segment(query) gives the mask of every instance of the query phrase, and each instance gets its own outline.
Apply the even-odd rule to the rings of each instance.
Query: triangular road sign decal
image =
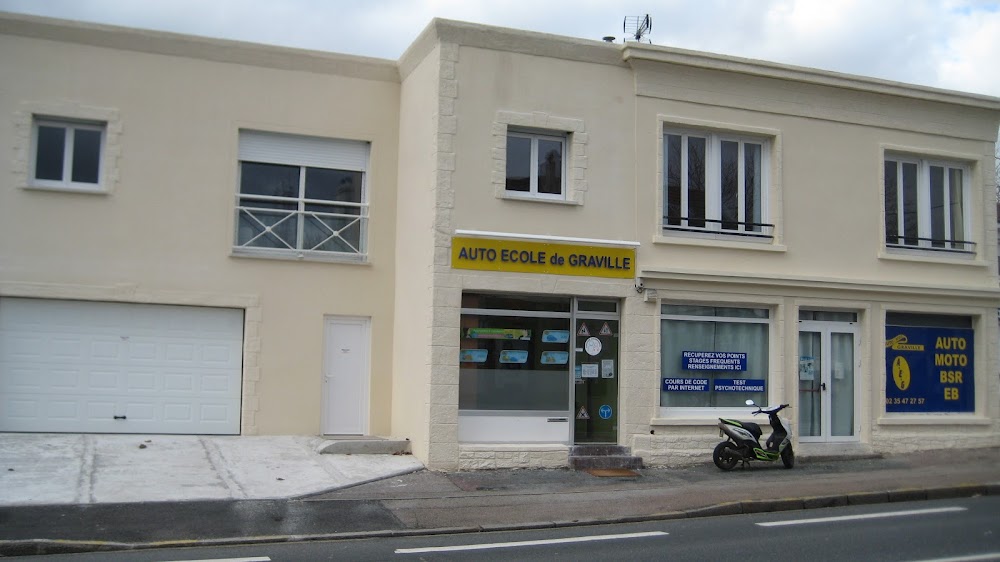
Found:
[[[606,321],[601,328],[599,334],[599,335],[604,336],[608,336],[612,335],[612,332],[608,323]]]
[[[579,330],[577,335],[583,337],[589,337],[590,335],[589,329],[585,323],[581,323]]]
[[[576,419],[579,420],[588,420],[591,418],[590,417],[585,408],[586,407],[581,407],[577,414]]]

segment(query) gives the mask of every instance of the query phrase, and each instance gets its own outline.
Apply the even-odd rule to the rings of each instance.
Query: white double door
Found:
[[[798,399],[799,441],[857,441],[859,433],[859,423],[857,405],[857,374],[860,370],[860,351],[857,324],[852,322],[800,321],[798,339],[799,354]]]
[[[369,318],[335,317],[325,318],[324,341],[322,433],[326,435],[366,435],[369,407],[370,323]]]

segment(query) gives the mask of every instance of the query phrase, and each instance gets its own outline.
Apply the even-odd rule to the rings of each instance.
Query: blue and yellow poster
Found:
[[[886,326],[886,412],[924,413],[929,412],[975,412],[974,374],[974,340],[973,329]]]

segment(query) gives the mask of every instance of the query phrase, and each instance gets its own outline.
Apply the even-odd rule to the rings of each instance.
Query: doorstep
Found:
[[[318,454],[338,454],[353,455],[370,454],[393,455],[406,455],[411,454],[410,443],[408,439],[402,440],[373,436],[345,435],[326,435],[321,438],[315,449]]]

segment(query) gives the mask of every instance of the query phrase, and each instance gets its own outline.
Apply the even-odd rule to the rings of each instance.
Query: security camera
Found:
[[[637,279],[635,283],[635,288],[637,292],[642,292],[644,288],[644,285],[642,280],[641,279]]]

